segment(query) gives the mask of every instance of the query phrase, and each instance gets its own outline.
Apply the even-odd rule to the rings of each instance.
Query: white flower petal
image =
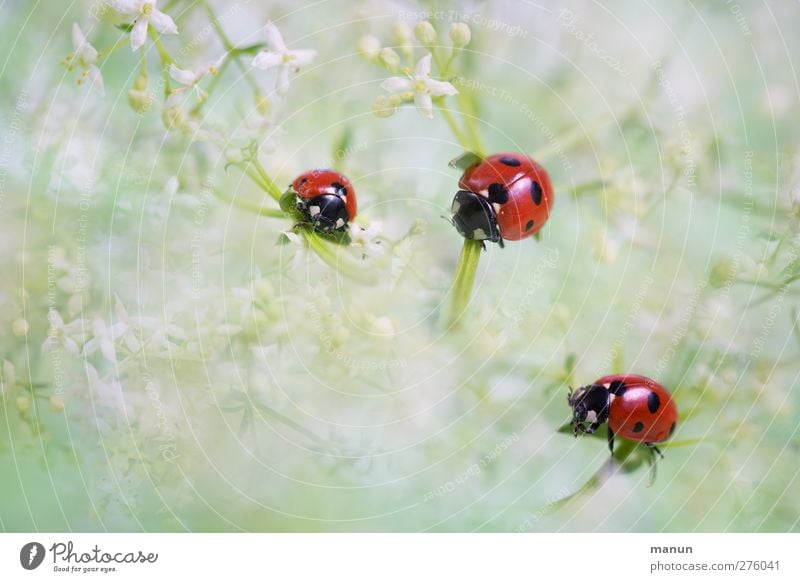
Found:
[[[449,82],[428,79],[425,83],[425,87],[432,96],[456,95],[459,91]]]
[[[112,363],[116,363],[117,361],[116,353],[114,343],[109,339],[102,339],[99,343],[100,350],[102,354],[108,361]]]
[[[305,65],[311,62],[316,56],[316,51],[312,49],[299,49],[288,52],[291,57],[291,64],[297,66]]]
[[[154,8],[149,18],[151,24],[156,31],[165,34],[178,34],[178,29],[172,18],[164,13],[159,11]]]
[[[197,75],[194,71],[181,69],[173,64],[171,64],[169,68],[169,74],[172,79],[181,84],[189,86],[194,84],[197,80]]]
[[[96,338],[92,338],[84,344],[83,351],[84,355],[87,356],[93,354],[98,349],[99,345],[99,340]],[[64,338],[66,343],[66,338]]]
[[[260,51],[252,61],[252,65],[257,68],[264,70],[274,67],[282,63],[282,56],[276,52],[264,51]]]
[[[79,356],[79,347],[76,341],[68,337],[63,337],[62,343],[66,350],[75,356]]]
[[[278,94],[283,95],[287,93],[289,86],[289,66],[281,66],[278,71],[276,90],[277,90]]]
[[[180,89],[176,89],[171,91],[167,98],[165,102],[165,108],[169,109],[180,106],[185,102],[187,95],[184,87]]]
[[[141,12],[141,8],[143,4],[143,0],[105,0],[105,3],[110,6],[114,10],[123,14],[138,14]]]
[[[287,49],[282,36],[279,30],[272,22],[268,22],[264,28],[265,37],[268,45],[274,52],[281,53],[286,53]]]
[[[382,82],[381,88],[392,93],[403,93],[412,90],[413,86],[414,86],[413,81],[407,78],[397,77],[390,77]]]
[[[101,96],[105,95],[103,78],[100,70],[97,66],[93,66],[88,69],[87,78],[93,88],[99,92]]]
[[[131,46],[132,51],[136,51],[144,45],[146,41],[148,26],[148,21],[146,18],[140,17],[136,22],[133,27],[130,38]]]
[[[429,118],[433,118],[432,107],[432,100],[431,96],[427,92],[421,91],[417,91],[414,96],[414,101],[416,106],[421,114]]]
[[[424,78],[429,76],[431,72],[431,62],[432,56],[429,52],[416,63],[414,75],[417,78]]]
[[[87,44],[87,40],[80,27],[77,23],[73,23],[72,32],[72,39],[74,50],[79,53],[86,43]]]
[[[83,46],[81,50],[78,54],[81,65],[85,67],[89,67],[95,64],[97,60],[98,56],[98,52],[92,45],[87,43]]]
[[[50,309],[48,313],[48,318],[51,328],[56,329],[54,330],[60,329],[64,327],[64,323],[63,319],[58,312],[54,309]]]

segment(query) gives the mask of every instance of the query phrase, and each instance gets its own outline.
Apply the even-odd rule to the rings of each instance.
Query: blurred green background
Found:
[[[263,42],[262,26],[275,21],[289,48],[314,48],[316,60],[295,74],[286,98],[273,96],[274,72],[249,71],[250,55],[223,71],[190,134],[165,128],[160,65],[152,40],[144,48],[152,105],[135,113],[127,95],[143,65],[117,24],[132,22],[95,2],[3,2],[1,27],[0,294],[2,393],[0,408],[0,529],[13,531],[797,531],[800,518],[799,455],[800,159],[798,155],[797,4],[573,2],[557,7],[521,2],[420,3],[361,1],[213,3],[219,24],[237,47]],[[412,62],[426,53],[415,39],[398,47],[397,32],[428,18],[446,55],[450,23],[467,22],[473,35],[448,77],[460,90],[488,150],[531,153],[548,168],[556,189],[555,209],[540,239],[489,247],[482,257],[472,302],[458,330],[446,330],[441,321],[462,241],[446,219],[459,174],[446,164],[462,151],[439,110],[431,121],[405,105],[385,120],[371,112],[388,72],[363,51],[371,36]],[[281,188],[308,168],[332,164],[348,175],[358,192],[363,239],[342,253],[379,278],[366,286],[331,269],[297,243],[278,244],[291,222],[246,212],[227,199],[272,203],[204,133],[263,141],[259,159]],[[605,442],[556,432],[569,418],[566,390],[619,371],[656,377],[672,391],[683,417],[653,485],[640,456],[610,476]],[[181,67],[195,68],[224,53],[204,6],[192,0],[161,1],[158,6],[173,17],[181,33],[161,39]],[[71,23],[78,22],[97,50],[122,43],[100,63],[106,95],[75,83],[80,73],[59,64],[72,49]],[[256,110],[252,78],[266,100]]]

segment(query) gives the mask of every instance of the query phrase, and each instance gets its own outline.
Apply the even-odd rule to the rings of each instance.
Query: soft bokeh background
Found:
[[[309,167],[334,164],[349,176],[358,192],[365,238],[346,253],[380,278],[370,287],[340,275],[296,243],[277,244],[291,223],[242,211],[211,192],[259,202],[265,197],[214,145],[163,127],[158,57],[151,42],[146,47],[153,104],[146,113],[134,113],[127,96],[141,63],[125,43],[101,63],[106,95],[76,84],[77,73],[58,64],[72,50],[71,25],[78,21],[98,50],[125,38],[120,18],[97,2],[17,2],[1,1],[0,332],[0,526],[3,530],[218,531],[797,531],[800,517],[799,334],[797,326],[800,279],[797,34],[800,7],[794,2],[570,2],[558,7],[522,2],[405,3],[376,1],[215,2],[220,23],[238,46],[260,42],[264,23],[274,20],[290,47],[317,49],[317,60],[294,76],[286,99],[273,99],[260,160],[282,188]],[[438,110],[429,121],[407,106],[383,120],[370,111],[387,72],[357,50],[365,34],[393,46],[391,31],[399,20],[412,26],[427,14],[445,46],[451,21],[467,21],[473,38],[454,70],[459,88],[477,105],[477,126],[489,150],[531,152],[547,167],[556,186],[556,208],[540,238],[486,249],[469,312],[457,330],[444,329],[441,318],[462,240],[445,219],[459,174],[446,163],[462,151]],[[653,376],[672,389],[683,419],[651,488],[645,464],[608,476],[605,442],[557,433],[568,417],[566,389],[621,370]],[[197,67],[224,52],[201,5],[190,0],[160,1],[181,30],[163,43],[184,68]],[[205,127],[232,137],[254,118],[252,88],[236,67],[229,67],[203,110]],[[273,72],[255,72],[265,95],[274,87]]]

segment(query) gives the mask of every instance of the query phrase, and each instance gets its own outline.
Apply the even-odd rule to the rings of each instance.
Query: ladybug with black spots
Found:
[[[603,423],[608,422],[608,441],[612,454],[615,435],[628,440],[643,443],[661,455],[655,443],[664,442],[672,436],[678,421],[678,410],[669,392],[657,382],[644,376],[632,374],[602,376],[593,383],[568,393],[568,403],[573,413],[572,426],[576,436],[580,433],[593,434]]]
[[[503,246],[503,240],[519,240],[535,234],[543,227],[549,216],[553,203],[553,191],[549,176],[543,167],[530,157],[519,153],[500,153],[484,158],[471,154],[453,161],[450,165],[458,165],[458,161],[468,156],[475,161],[466,168],[459,181],[459,190],[454,197],[451,209],[453,216],[452,222],[460,234],[466,239],[495,242]]]
[[[282,198],[281,205],[287,211],[293,207],[302,216],[303,222],[310,224],[314,229],[322,233],[345,232],[357,213],[357,204],[355,190],[350,182],[343,174],[331,169],[315,169],[306,172],[297,177]]]

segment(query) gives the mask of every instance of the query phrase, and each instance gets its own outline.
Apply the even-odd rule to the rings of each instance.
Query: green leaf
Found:
[[[131,32],[133,28],[133,24],[131,23],[122,23],[114,25],[116,28],[126,33],[130,33]]]
[[[261,42],[241,47],[235,47],[230,50],[229,53],[230,56],[246,55],[253,55],[259,52],[267,47],[266,43]]]
[[[281,197],[279,201],[279,205],[281,209],[285,212],[290,213],[296,211],[296,195],[295,191],[290,187]]]
[[[463,170],[467,169],[482,159],[482,157],[476,153],[472,152],[465,152],[460,155],[449,162],[449,166],[453,168],[457,168]]]

